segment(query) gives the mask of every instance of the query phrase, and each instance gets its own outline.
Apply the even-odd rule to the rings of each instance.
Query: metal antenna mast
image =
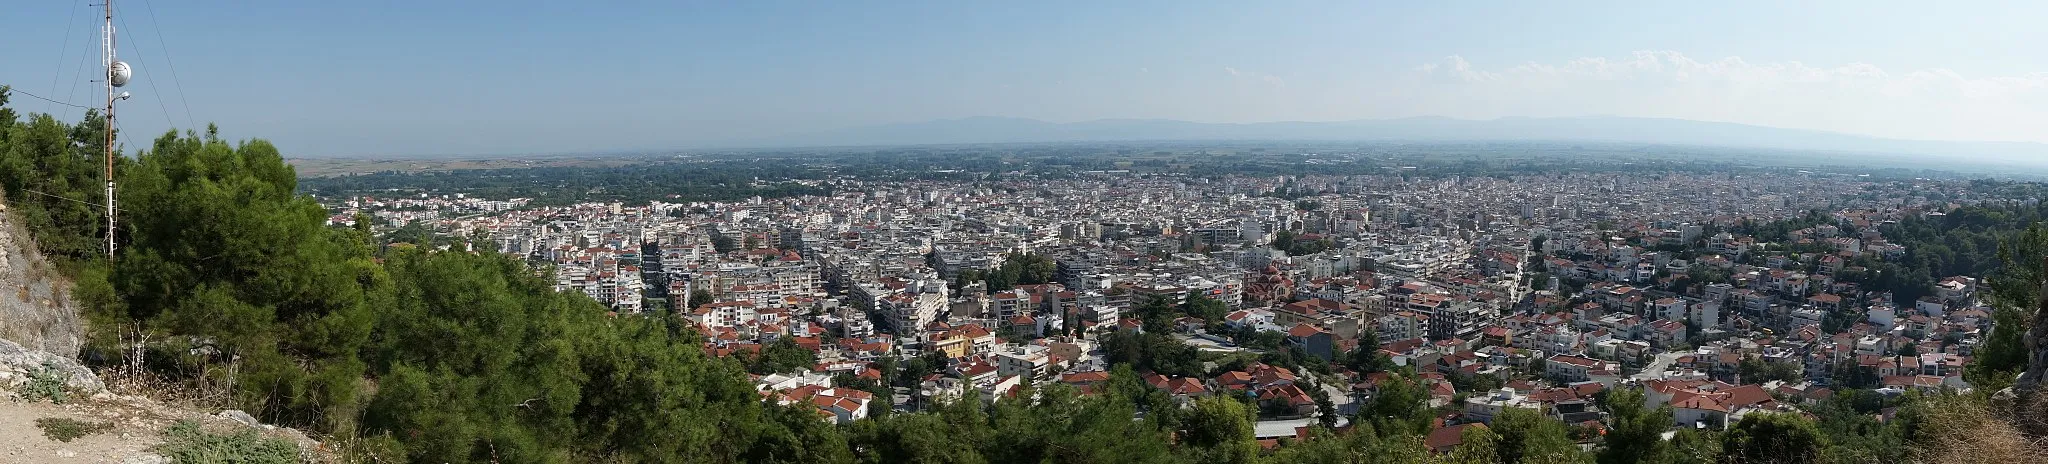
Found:
[[[102,0],[104,8],[103,49],[103,80],[106,92],[104,143],[104,177],[106,182],[105,201],[107,224],[105,250],[110,261],[115,257],[117,222],[115,198],[114,166],[116,153],[115,142],[115,101],[129,97],[126,92],[115,94],[116,88],[124,86],[132,77],[132,71],[128,64],[115,60],[116,47],[111,0]]]

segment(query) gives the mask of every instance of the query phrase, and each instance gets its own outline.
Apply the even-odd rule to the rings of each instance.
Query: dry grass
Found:
[[[2021,433],[2040,439],[2048,439],[2048,390],[2037,390],[2034,394],[2029,395],[2017,402],[2018,406],[2009,411],[2002,412],[2006,420],[2014,425]]]
[[[145,366],[142,361],[147,355],[142,347],[153,344],[150,338],[138,324],[120,330],[111,336],[118,339],[117,346],[125,348],[125,358],[121,364],[96,370],[103,384],[113,393],[145,397],[164,404],[207,410],[233,407],[232,384],[223,385],[206,371],[175,373],[158,372]],[[225,371],[230,383],[238,371],[238,364],[227,366]]]
[[[197,380],[177,380],[164,374],[143,369],[138,371],[119,367],[97,370],[98,375],[109,390],[117,394],[145,397],[163,404],[199,410],[231,409],[235,407],[232,380],[216,380],[203,375],[196,376]]]
[[[1930,398],[1923,400],[1936,403],[1926,408],[1922,431],[1928,438],[1915,453],[1915,461],[1933,464],[1993,463],[2008,464],[2048,463],[2048,439],[2027,434],[2008,420],[2031,422],[2048,418],[2048,395],[2034,395],[2030,400],[2021,402],[2023,406],[2000,414],[1995,414],[1983,400],[1965,396]]]

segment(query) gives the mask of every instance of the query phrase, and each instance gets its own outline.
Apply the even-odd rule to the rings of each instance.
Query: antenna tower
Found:
[[[117,222],[115,195],[114,166],[116,154],[115,141],[115,101],[128,97],[126,93],[116,94],[116,88],[124,86],[133,74],[128,64],[115,60],[116,48],[112,0],[101,0],[104,8],[103,44],[103,81],[106,91],[104,138],[104,177],[106,184],[105,201],[107,224],[105,250],[110,261],[115,258]]]

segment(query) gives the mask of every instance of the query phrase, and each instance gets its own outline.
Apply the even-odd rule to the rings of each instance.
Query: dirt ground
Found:
[[[223,433],[252,427],[246,424],[205,411],[165,405],[147,397],[103,393],[90,397],[80,397],[61,405],[44,402],[29,402],[13,399],[11,394],[0,392],[0,464],[27,463],[108,463],[149,464],[169,463],[168,459],[151,452],[152,448],[164,442],[163,433],[180,420],[199,420],[207,429]],[[68,418],[89,422],[112,424],[107,429],[65,442],[50,439],[36,423],[38,419],[51,417]],[[339,462],[338,458],[320,443],[293,429],[258,426],[263,435],[284,438],[299,445],[302,462]]]
[[[129,404],[114,398],[103,400],[88,400],[59,405],[43,402],[25,402],[13,400],[0,400],[0,463],[160,463],[168,460],[147,451],[162,441],[162,431],[175,421],[168,411],[146,404]],[[48,438],[36,424],[36,420],[48,417],[60,417],[92,422],[112,423],[112,428],[64,443]]]

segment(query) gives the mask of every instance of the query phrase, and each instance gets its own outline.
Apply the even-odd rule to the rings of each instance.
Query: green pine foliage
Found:
[[[1364,406],[1357,418],[1359,422],[1369,423],[1382,433],[1424,435],[1431,425],[1432,413],[1427,407],[1428,393],[1409,375],[1392,376],[1380,384],[1378,391]]]
[[[103,203],[105,198],[102,159],[105,121],[98,111],[89,109],[77,125],[66,124],[47,114],[34,114],[21,121],[11,109],[0,108],[0,191],[4,191],[11,212],[30,234],[46,255],[55,258],[88,258],[96,256],[103,250]],[[5,106],[7,99],[4,86],[0,86],[0,106]],[[128,163],[123,158],[116,169],[126,168]]]
[[[1132,364],[1139,370],[1173,376],[1199,376],[1203,374],[1200,356],[1195,348],[1174,338],[1163,331],[1149,331],[1139,332],[1118,330],[1102,335],[1102,351],[1111,364]]]
[[[1048,257],[1033,253],[1013,254],[1004,255],[1003,263],[983,277],[989,292],[999,292],[1011,289],[1018,285],[1030,285],[1051,283],[1057,268],[1057,263]]]
[[[1606,446],[1595,456],[1600,464],[1615,464],[1645,462],[1661,459],[1669,459],[1670,446],[1659,436],[1673,425],[1673,413],[1668,406],[1651,409],[1646,407],[1643,390],[1635,388],[1620,388],[1606,393],[1600,404],[1610,413],[1610,428],[1602,438]]]
[[[1747,463],[1806,463],[1819,462],[1827,445],[1824,435],[1817,429],[1813,421],[1795,414],[1779,413],[1754,413],[1744,417],[1722,434],[1722,457],[1724,461]]]
[[[1520,408],[1505,408],[1494,419],[1491,430],[1500,437],[1495,445],[1501,462],[1506,464],[1529,463],[1577,463],[1590,461],[1589,457],[1582,453],[1570,436],[1564,423],[1544,416],[1535,410]]]

